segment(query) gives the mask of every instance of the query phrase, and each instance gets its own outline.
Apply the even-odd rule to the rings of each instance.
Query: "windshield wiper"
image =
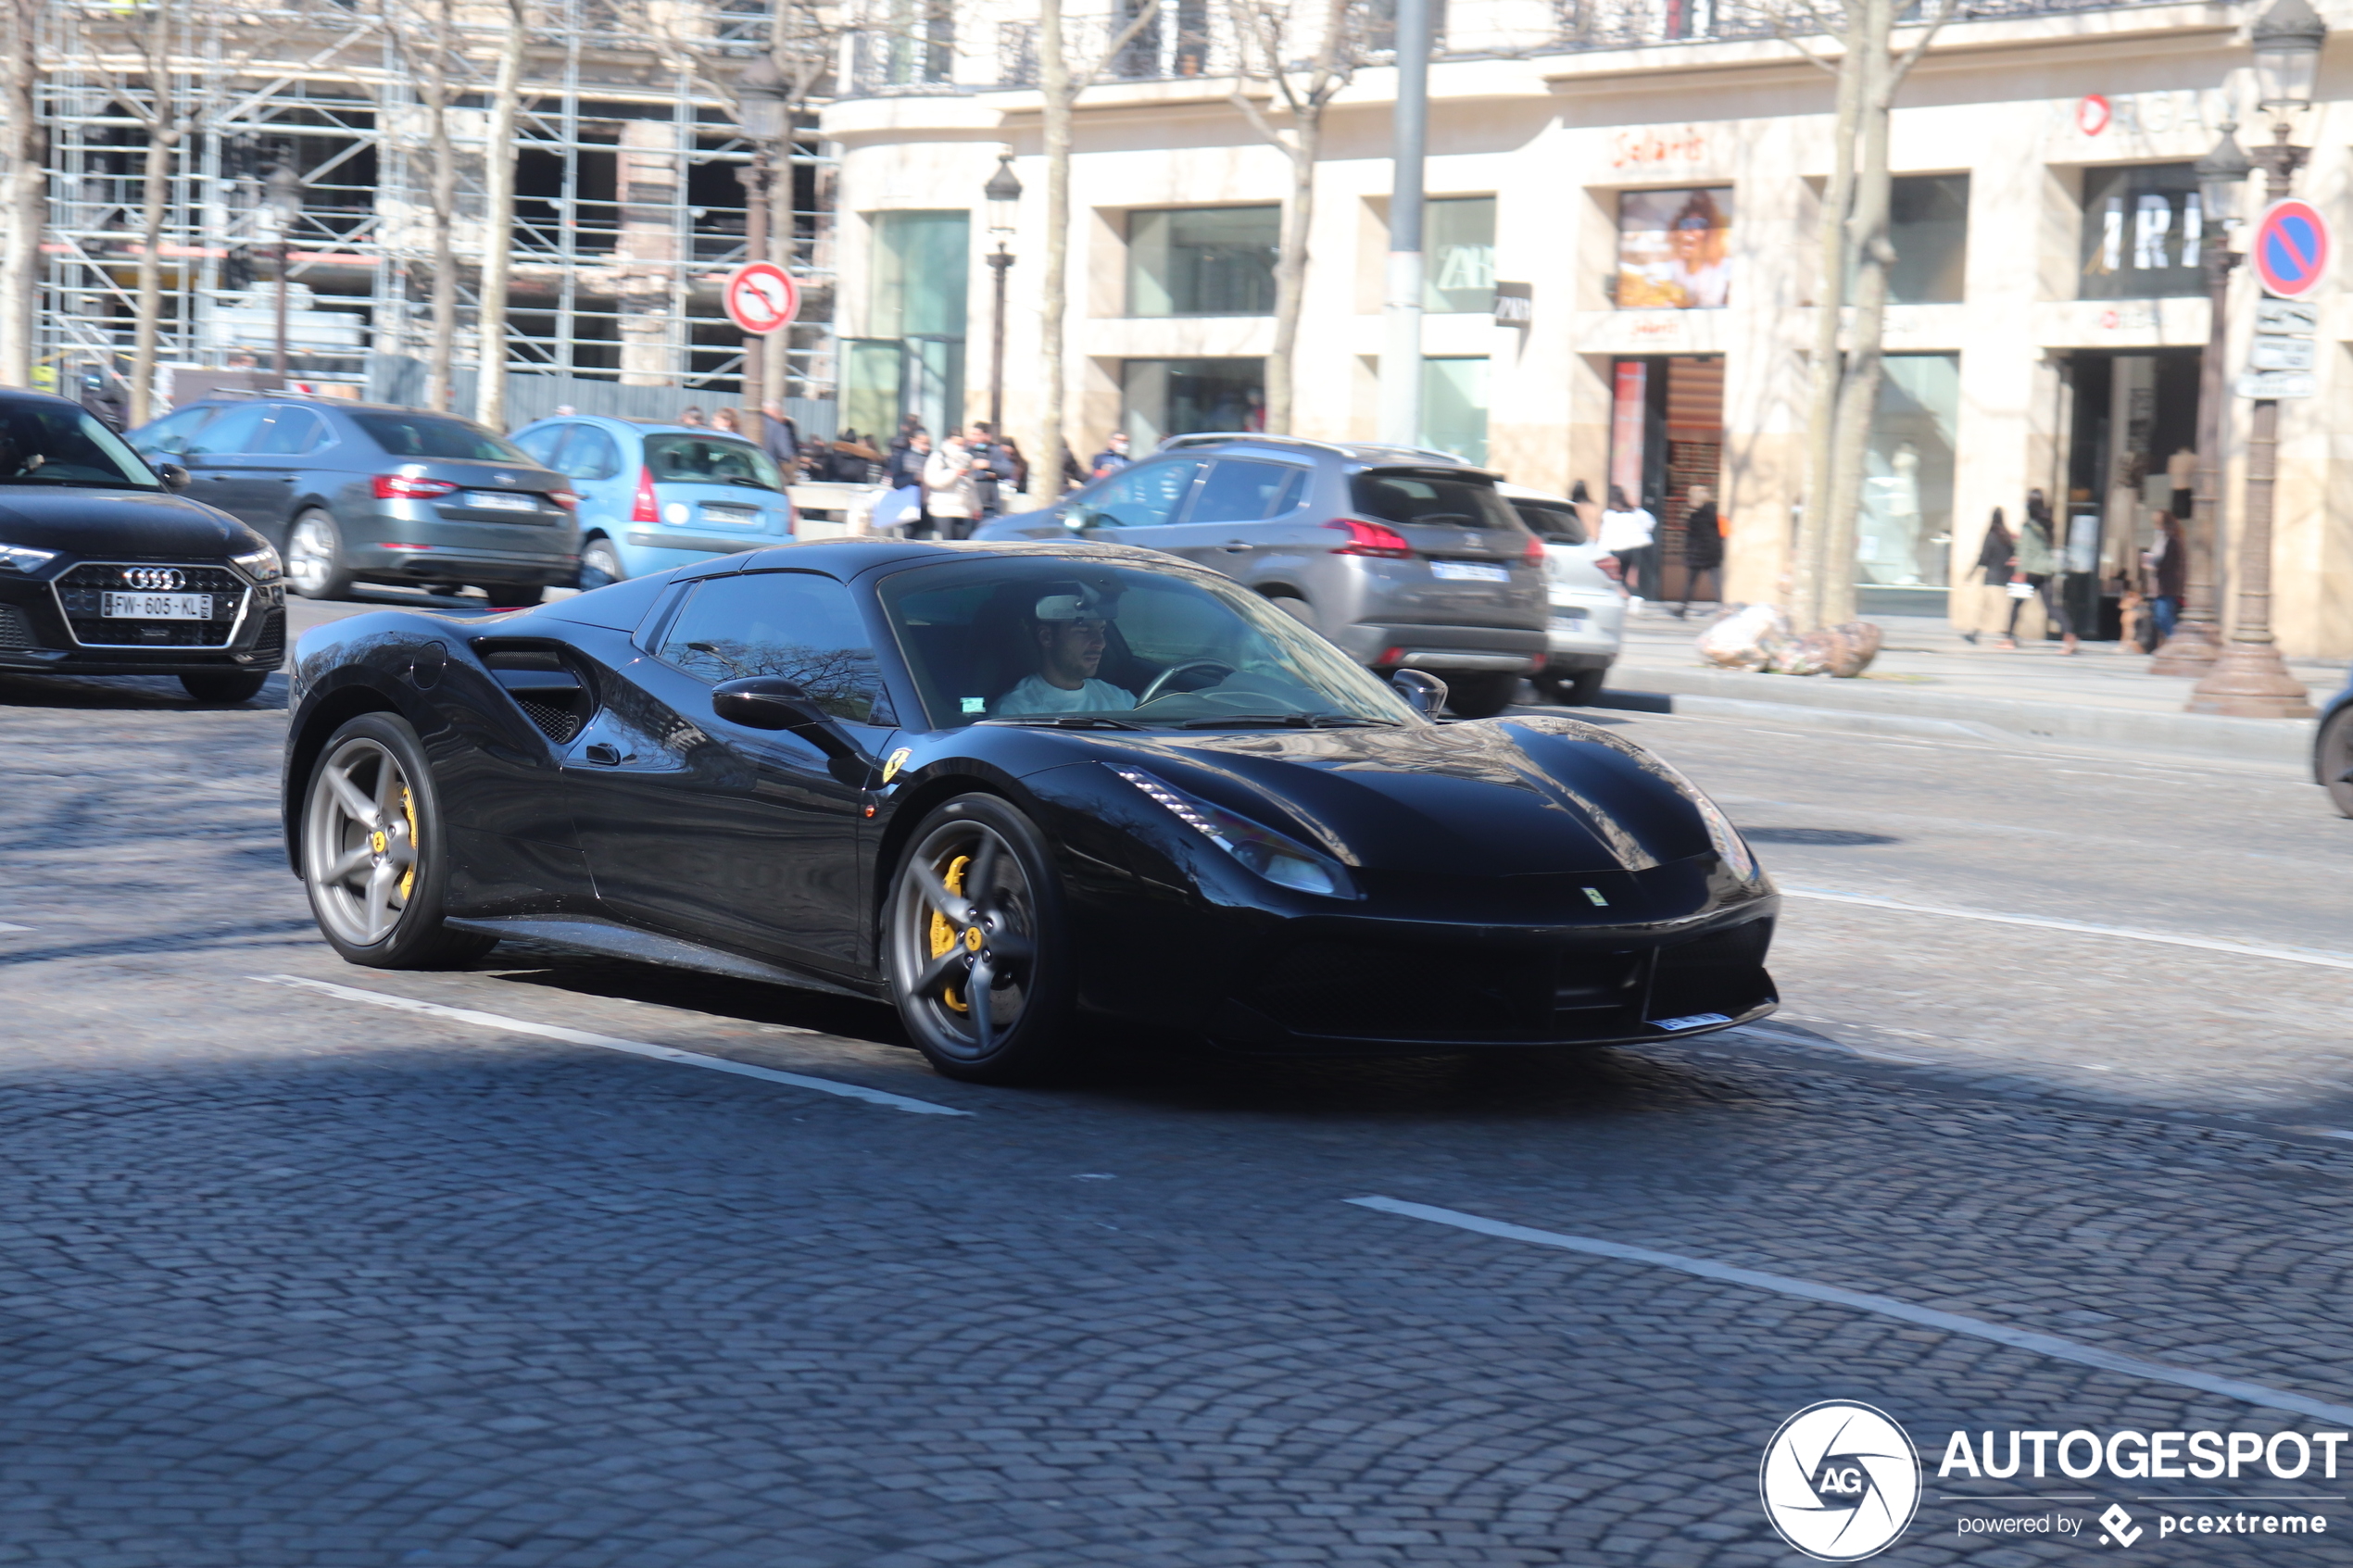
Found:
[[[1038,727],[1057,727],[1077,729],[1110,729],[1137,732],[1146,727],[1130,721],[1099,715],[1043,715],[1026,716],[1017,715],[988,718],[979,722]]]
[[[1208,717],[1180,721],[1177,728],[1202,729],[1221,727],[1277,727],[1312,729],[1366,726],[1395,727],[1397,721],[1340,714],[1259,714]]]

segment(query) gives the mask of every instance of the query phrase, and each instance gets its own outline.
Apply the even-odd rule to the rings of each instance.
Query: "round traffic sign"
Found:
[[[2290,198],[2272,203],[2257,220],[2249,248],[2250,263],[2265,292],[2281,298],[2300,299],[2309,296],[2318,287],[2330,264],[2333,241],[2327,221],[2314,207],[2300,199]]]
[[[743,265],[729,275],[723,290],[724,306],[734,323],[746,333],[763,336],[782,330],[797,317],[800,293],[793,279],[777,264],[760,260]]]

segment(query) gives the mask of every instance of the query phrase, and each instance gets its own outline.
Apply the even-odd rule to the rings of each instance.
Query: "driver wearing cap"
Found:
[[[1033,609],[1033,632],[1039,653],[1038,671],[1021,680],[994,703],[992,712],[1000,717],[1131,709],[1137,703],[1131,692],[1095,676],[1106,646],[1108,606],[1101,596],[1088,589],[1074,593],[1051,595],[1038,599]]]

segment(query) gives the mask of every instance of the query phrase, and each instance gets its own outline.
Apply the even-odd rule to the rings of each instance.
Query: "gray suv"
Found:
[[[1187,558],[1249,585],[1384,676],[1407,668],[1430,671],[1447,684],[1449,705],[1459,717],[1490,717],[1510,704],[1523,677],[1544,671],[1548,657],[1548,604],[1544,548],[1497,491],[1495,475],[1425,450],[1240,433],[1178,436],[1128,467],[1092,482],[1049,508],[994,519],[974,535],[993,541],[1078,536],[1152,548]]]

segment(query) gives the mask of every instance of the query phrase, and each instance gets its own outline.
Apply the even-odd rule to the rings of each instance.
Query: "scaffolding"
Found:
[[[139,110],[160,95],[178,107],[185,131],[170,149],[157,254],[163,280],[157,408],[245,364],[271,364],[281,287],[284,289],[291,377],[328,388],[400,396],[429,348],[433,242],[424,107],[393,33],[400,13],[300,0],[233,0],[200,7],[57,0],[44,13],[41,103],[48,147],[49,204],[38,350],[45,382],[69,391],[69,376],[130,370],[150,131]],[[742,0],[533,0],[516,139],[515,220],[504,237],[484,234],[484,164],[498,19],[462,5],[446,47],[459,194],[452,217],[460,318],[453,355],[464,381],[484,352],[475,330],[479,260],[487,243],[508,244],[512,259],[503,353],[511,377],[592,390],[597,382],[723,399],[740,395],[744,344],[720,305],[720,280],[748,256],[743,169],[754,153],[728,112],[720,84],[767,48],[769,11]],[[790,207],[787,265],[803,285],[803,308],[786,346],[785,395],[796,405],[829,404],[834,395],[832,162],[815,138],[813,103],[798,119],[772,198]],[[151,82],[144,29],[172,14],[167,84]],[[282,165],[299,180],[299,208],[282,233],[267,177]]]

